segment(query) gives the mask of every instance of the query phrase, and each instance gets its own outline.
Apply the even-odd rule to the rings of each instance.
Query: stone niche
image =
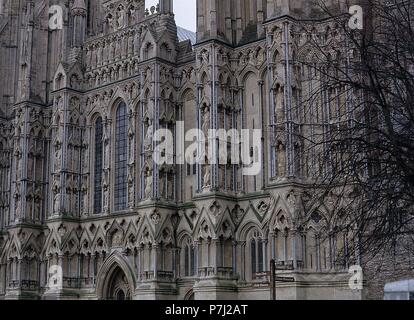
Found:
[[[104,14],[104,28],[106,33],[110,33],[127,28],[143,21],[145,17],[145,0],[109,0],[103,2]]]

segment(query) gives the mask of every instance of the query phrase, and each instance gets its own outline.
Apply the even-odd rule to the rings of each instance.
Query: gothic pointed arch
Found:
[[[128,138],[128,111],[126,103],[120,99],[116,104],[114,110],[115,114],[114,129],[113,146],[114,144],[113,161],[114,168],[113,183],[114,188],[113,195],[113,209],[118,212],[126,210],[128,203],[128,195],[127,197],[128,189],[127,181],[128,167],[128,148],[127,144]]]
[[[132,293],[136,287],[136,278],[133,270],[129,264],[119,252],[115,251],[104,262],[97,275],[97,296],[99,300],[112,299],[126,300],[132,298]],[[117,286],[123,286],[124,299],[118,299],[122,297],[113,295],[119,293]]]

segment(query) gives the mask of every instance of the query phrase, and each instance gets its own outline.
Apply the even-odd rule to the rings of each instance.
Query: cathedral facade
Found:
[[[322,108],[310,114],[302,109],[301,101],[312,81],[307,80],[309,71],[297,62],[311,54],[308,44],[309,34],[334,47],[341,42],[339,28],[307,0],[197,0],[197,37],[175,25],[172,0],[160,0],[158,7],[146,8],[144,0],[0,0],[0,63],[2,75],[0,85],[0,299],[271,299],[270,261],[275,260],[279,276],[293,278],[295,282],[278,282],[276,288],[276,299],[362,299],[363,292],[349,287],[349,267],[359,261],[357,256],[351,261],[336,258],[336,252],[346,251],[349,235],[324,226],[323,211],[305,212],[303,208],[303,188],[318,166],[318,158],[305,152],[304,142],[298,139],[297,131],[309,132],[306,126],[327,111]],[[161,128],[176,133],[178,122],[183,122],[185,132],[191,129],[262,130],[261,171],[255,176],[243,175],[243,166],[234,163],[158,164],[154,158],[154,133]],[[312,21],[312,32],[302,26],[301,20]],[[175,144],[173,158],[180,157]]]

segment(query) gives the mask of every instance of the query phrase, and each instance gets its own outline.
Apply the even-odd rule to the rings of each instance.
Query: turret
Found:
[[[327,11],[331,14],[335,14],[340,8],[343,9],[347,6],[345,5],[353,1],[329,0],[267,0],[267,7],[268,19],[282,16],[287,15],[297,18],[314,19],[322,18],[327,15]],[[342,12],[346,12],[346,10]]]
[[[84,41],[86,29],[86,21],[87,11],[86,6],[84,0],[75,0],[75,1],[71,9],[71,14],[73,18],[73,45],[74,47],[78,47],[82,45]]]
[[[173,14],[173,0],[161,0],[159,1],[160,7],[160,13],[163,14]]]

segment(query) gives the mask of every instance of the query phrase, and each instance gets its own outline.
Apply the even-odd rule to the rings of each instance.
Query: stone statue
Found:
[[[128,55],[132,55],[134,52],[134,36],[133,32],[129,32],[131,33],[128,33]]]
[[[55,171],[59,171],[61,167],[61,149],[60,145],[56,145],[55,148]]]
[[[210,112],[207,106],[204,111],[203,116],[202,131],[206,134],[208,134],[208,130],[210,129]]]
[[[166,182],[166,176],[164,175],[162,175],[162,179],[161,177],[159,184],[160,182],[160,188],[159,186],[160,194],[161,198],[165,198],[166,200],[167,196],[165,188]]]
[[[136,32],[134,37],[133,44],[133,51],[134,55],[139,55],[140,45],[140,33]]]
[[[172,177],[168,179],[167,184],[167,198],[171,200],[174,200],[175,196],[174,198],[174,181],[173,177]]]
[[[153,125],[151,120],[148,120],[148,126],[146,134],[144,141],[144,146],[145,150],[150,150],[153,142]]]
[[[134,206],[135,201],[134,190],[134,175],[133,168],[131,168],[129,173],[128,176],[128,199],[129,207],[132,209]]]
[[[120,38],[116,37],[114,41],[115,41],[115,50],[114,59],[117,59],[121,57],[121,42]]]
[[[285,155],[284,146],[281,144],[279,144],[278,151],[277,160],[278,158],[278,175],[279,177],[283,177],[285,174]]]
[[[20,221],[21,215],[21,202],[18,197],[17,201],[16,199],[15,210],[15,221]]]
[[[122,6],[118,8],[117,15],[117,29],[121,29],[126,27],[126,13],[123,7]]]
[[[114,30],[115,29],[114,20],[112,16],[113,15],[108,15],[107,18],[107,25],[108,25],[110,29]]]
[[[54,214],[56,214],[60,213],[60,209],[61,195],[59,191],[58,194],[57,192],[54,198],[54,203],[53,210]]]
[[[205,166],[205,172],[203,180],[204,184],[203,187],[206,188],[210,187],[211,186],[210,182],[211,183],[210,165],[208,164],[206,165]]]
[[[147,173],[145,181],[146,181],[145,192],[145,197],[146,199],[150,199],[152,195],[153,179],[151,170],[148,170]]]

